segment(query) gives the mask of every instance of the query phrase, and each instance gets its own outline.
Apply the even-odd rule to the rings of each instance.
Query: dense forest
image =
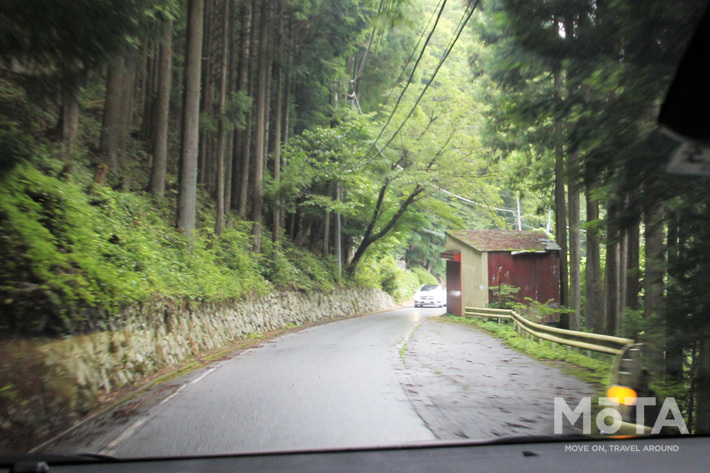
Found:
[[[657,130],[657,114],[683,50],[706,3],[702,1],[502,0],[103,0],[9,0],[0,5],[0,327],[7,334],[59,334],[97,328],[123,306],[154,298],[215,300],[234,299],[274,289],[325,290],[348,284],[380,287],[402,301],[419,284],[443,277],[443,233],[450,228],[547,229],[562,248],[561,302],[565,327],[630,337],[644,343],[648,367],[656,374],[658,392],[680,398],[691,431],[710,431],[710,300],[704,285],[710,278],[707,178],[669,175],[664,170],[677,145]]]

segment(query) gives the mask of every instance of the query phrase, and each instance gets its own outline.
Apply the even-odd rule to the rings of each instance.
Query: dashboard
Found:
[[[92,473],[153,472],[239,472],[243,473],[308,472],[411,472],[462,473],[509,472],[590,473],[628,471],[659,472],[705,472],[710,454],[710,437],[683,436],[679,437],[654,437],[619,440],[609,439],[561,439],[555,437],[516,439],[478,443],[465,442],[362,449],[297,452],[275,452],[212,457],[115,460],[109,458],[20,456],[0,458],[0,473],[39,471]]]

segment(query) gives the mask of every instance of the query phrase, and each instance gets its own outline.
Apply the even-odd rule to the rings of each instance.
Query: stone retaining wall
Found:
[[[87,389],[93,394],[110,391],[138,381],[143,377],[167,366],[176,365],[191,357],[220,348],[243,337],[288,326],[330,319],[344,318],[352,315],[388,309],[396,305],[391,297],[382,291],[371,289],[340,289],[330,293],[281,292],[232,304],[199,303],[175,307],[164,303],[153,303],[125,311],[117,320],[118,328],[103,332],[76,336],[47,344],[43,349],[46,353],[45,365],[57,367],[57,374],[70,375],[78,389]]]
[[[51,340],[25,339],[0,342],[0,373],[3,379],[0,385],[0,451],[20,451],[64,426],[94,407],[101,395],[138,383],[145,377],[203,354],[222,348],[239,339],[284,327],[390,309],[395,306],[393,298],[378,289],[345,288],[326,293],[280,292],[231,303],[184,303],[154,302],[126,310],[114,319],[109,330]]]

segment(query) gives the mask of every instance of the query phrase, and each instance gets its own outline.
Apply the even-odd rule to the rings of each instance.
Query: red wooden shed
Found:
[[[448,312],[461,316],[465,307],[484,307],[495,297],[489,287],[498,286],[502,283],[521,288],[516,297],[519,302],[525,303],[528,298],[544,303],[550,301],[559,303],[560,291],[560,247],[543,231],[459,230],[446,232],[446,251],[440,255],[447,261],[447,276]]]

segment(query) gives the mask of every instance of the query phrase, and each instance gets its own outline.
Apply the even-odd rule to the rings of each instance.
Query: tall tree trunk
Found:
[[[61,123],[62,159],[68,163],[72,152],[78,126],[80,111],[78,97],[78,87],[68,85],[63,87],[62,92]]]
[[[588,328],[592,328],[597,333],[604,333],[603,301],[602,297],[603,291],[601,269],[600,248],[598,218],[599,220],[599,203],[593,198],[591,185],[587,183],[585,195],[586,201],[587,222],[593,222],[587,230],[587,257],[585,269],[585,314]]]
[[[269,157],[272,143],[270,133],[272,113],[272,86],[273,80],[272,76],[273,64],[272,43],[274,43],[274,39],[272,35],[272,29],[270,24],[269,29],[268,51],[269,59],[267,63],[266,80],[266,105],[264,117],[264,143],[262,179],[264,174],[268,172]],[[271,216],[269,212],[269,208],[264,207],[262,198],[262,235],[264,231],[265,222],[269,222]],[[310,251],[318,251],[312,245]],[[270,5],[269,15],[271,16],[273,13]]]
[[[130,61],[126,66],[122,91],[121,114],[121,120],[119,133],[118,148],[119,168],[122,174],[122,183],[121,187],[122,191],[129,191],[130,176],[126,175],[126,171],[128,166],[128,146],[130,135],[130,127],[132,120],[133,98],[133,92],[135,76],[135,63]]]
[[[141,55],[137,68],[134,89],[134,108],[141,111],[139,118],[142,120],[142,115],[145,104],[145,90],[147,82],[147,72],[148,56],[150,49],[149,47],[144,47],[145,51]],[[142,137],[139,130],[139,137]],[[139,129],[143,122],[141,122],[139,126]]]
[[[644,317],[647,321],[649,328],[649,339],[651,343],[646,344],[650,351],[651,366],[657,370],[663,369],[662,359],[663,355],[662,340],[663,336],[662,325],[665,315],[664,276],[666,268],[664,253],[664,207],[662,202],[650,202],[644,212],[645,236],[645,266],[644,289]]]
[[[285,147],[288,143],[289,139],[290,125],[291,93],[291,74],[289,69],[285,73],[283,89],[284,100],[283,109],[282,142]],[[282,208],[279,213],[280,215],[280,221],[279,225],[282,229],[286,227],[286,213]],[[289,22],[289,34],[293,29],[292,25],[293,19],[291,18]],[[280,168],[285,168],[287,163],[283,160],[280,164]],[[284,67],[284,63],[282,62],[282,68]],[[286,61],[285,57],[283,61]]]
[[[581,279],[580,275],[581,259],[580,214],[579,156],[579,153],[575,151],[568,156],[568,196],[570,257],[570,309],[573,311],[571,315],[570,326],[571,330],[579,330],[581,323],[580,317],[581,307]]]
[[[267,1],[262,0],[261,9],[260,28],[257,97],[256,128],[256,135],[254,163],[254,203],[252,211],[253,231],[253,250],[257,253],[261,253],[261,244],[263,213],[263,195],[262,184],[264,164],[265,130],[268,82],[267,72],[268,52],[269,14],[269,6]]]
[[[640,279],[640,270],[639,266],[640,260],[640,231],[639,222],[636,222],[627,229],[627,267],[626,276],[627,280],[626,287],[626,306],[633,310],[638,310],[640,306],[639,301],[639,295],[641,290]]]
[[[335,218],[334,239],[335,241],[334,248],[338,265],[338,275],[342,277],[343,265],[342,236],[341,227],[341,216],[340,212],[335,212]],[[342,184],[338,181],[336,184],[336,202],[342,202]]]
[[[163,34],[160,46],[158,74],[159,78],[155,112],[156,116],[155,127],[154,156],[149,187],[149,192],[161,199],[164,193],[168,145],[169,109],[170,92],[172,77],[171,61],[172,57],[172,19],[165,19],[163,27]]]
[[[252,10],[250,1],[246,1],[240,6],[241,20],[240,36],[239,43],[240,43],[236,90],[242,92],[248,92],[249,75],[249,71],[248,67],[249,63],[250,31],[252,28]],[[231,200],[233,208],[238,211],[241,217],[246,216],[246,209],[241,214],[240,203],[240,195],[242,187],[242,173],[245,162],[248,164],[248,150],[244,150],[244,143],[246,139],[246,131],[243,129],[235,129],[234,141],[232,176],[233,183],[231,191]]]
[[[177,227],[191,234],[195,227],[198,146],[199,142],[199,108],[201,69],[201,57],[203,32],[204,0],[189,0],[188,7],[188,18],[185,69],[182,142],[177,213]]]
[[[710,323],[707,316],[710,305],[710,291],[706,290],[699,294],[697,302],[702,309],[693,316],[694,323],[699,329],[695,336],[697,343],[697,356],[693,363],[695,370],[695,377],[694,381],[696,406],[695,429],[695,434],[710,434]],[[705,282],[710,280],[710,259],[706,250],[705,257],[699,262],[698,280]],[[701,223],[702,227],[700,238],[706,248],[710,241],[710,229],[706,220]],[[708,211],[707,196],[705,199],[704,212],[701,218],[706,216]],[[685,331],[687,326],[683,326],[679,329]],[[681,233],[679,231],[679,238],[683,238]],[[687,332],[682,335],[687,338]]]
[[[580,207],[580,158],[578,148],[573,133],[576,123],[573,118],[566,117],[567,163],[567,178],[569,241],[569,286],[568,303],[572,312],[569,316],[569,328],[579,331],[581,323],[581,267]],[[567,92],[566,102],[575,103],[583,102],[588,103],[586,90],[580,94],[580,81],[573,62],[567,68],[565,81]],[[564,38],[566,42],[573,40],[577,24],[573,20],[571,16],[565,16],[563,20],[564,28],[567,34]]]
[[[219,99],[218,112],[219,119],[218,130],[217,175],[217,210],[215,230],[216,235],[221,235],[224,222],[225,202],[225,158],[227,143],[227,126],[225,122],[225,114],[227,86],[227,72],[229,51],[229,33],[230,1],[224,0],[222,32],[222,47],[220,71]]]
[[[684,295],[680,289],[684,279],[680,263],[684,258],[683,251],[684,246],[683,235],[683,227],[680,216],[683,211],[669,211],[667,239],[668,277],[669,281],[665,314],[665,367],[666,381],[672,383],[681,383],[683,379],[683,347],[686,337],[681,327],[688,327],[685,317],[688,312]]]
[[[288,71],[285,75],[284,86],[283,88],[284,92],[284,114],[282,130],[283,134],[282,141],[284,146],[288,144],[289,140],[290,130],[290,121],[291,99],[291,75]]]
[[[327,209],[325,209],[324,216],[324,227],[322,245],[322,255],[323,259],[327,259],[330,253],[330,230],[331,212]],[[332,183],[328,183],[327,188],[327,195],[332,195]]]
[[[148,148],[152,150],[154,133],[153,131],[154,121],[154,115],[153,111],[157,92],[158,61],[158,53],[154,51],[154,46],[152,43],[148,49],[148,56],[146,60],[146,68],[143,88],[142,111],[142,118],[140,134],[141,138],[148,144]]]
[[[619,235],[619,287],[618,308],[619,320],[618,325],[621,326],[623,319],[626,306],[627,294],[627,284],[628,246],[628,235],[627,228],[621,228]]]
[[[248,117],[247,125],[242,146],[242,156],[241,187],[239,197],[239,214],[242,218],[246,218],[251,176],[251,163],[252,133],[256,119],[256,107],[253,103],[251,112]],[[259,30],[257,23],[258,0],[253,0],[251,7],[251,21],[248,82],[248,92],[250,97],[254,98],[255,94],[256,82],[255,78],[257,74],[259,57],[259,50],[257,36]]]
[[[605,334],[615,334],[618,328],[619,272],[619,245],[618,212],[616,197],[611,197],[607,211],[607,236],[606,249],[605,280],[605,299],[606,303],[605,316]]]
[[[212,92],[213,88],[212,71],[213,62],[212,58],[213,42],[213,15],[214,0],[202,0],[205,2],[203,24],[202,64],[201,87],[200,110],[203,115],[213,116],[213,101]],[[199,166],[198,177],[198,182],[201,186],[207,183],[209,169],[211,136],[209,132],[202,126],[200,130],[198,161]]]
[[[330,232],[331,216],[331,212],[326,209],[324,213],[324,219],[323,223],[324,227],[323,231],[322,248],[322,255],[323,259],[327,259],[330,254]]]
[[[297,218],[298,212],[297,208],[294,212],[289,214],[289,216],[286,228],[287,235],[293,240],[295,240],[295,238],[298,216]]]
[[[270,57],[267,65],[266,76],[267,80],[266,91],[266,99],[264,139],[264,169],[268,169],[268,157],[271,150],[271,141],[270,131],[272,112],[272,85],[273,81],[272,76],[273,65],[272,58]],[[270,37],[269,42],[269,56],[271,56],[271,50],[270,49],[273,38]]]
[[[284,25],[283,16],[283,0],[279,0],[278,7],[277,56],[275,63],[276,71],[276,95],[275,100],[276,108],[274,112],[275,121],[274,134],[274,167],[273,178],[277,185],[280,181],[281,165],[282,116],[283,92],[283,51],[284,53],[283,42]],[[274,242],[278,241],[282,222],[281,215],[281,200],[276,196],[273,207],[272,238]]]
[[[563,138],[563,122],[558,118],[554,125],[555,145],[555,235],[557,244],[561,247],[560,256],[560,304],[566,307],[569,303],[567,252],[567,228],[565,193],[565,188]],[[554,85],[558,102],[562,100],[562,76],[560,71],[556,71],[554,77]],[[569,327],[569,318],[566,314],[561,316],[561,325],[564,329]]]
[[[237,36],[238,12],[236,0],[226,0],[230,2],[230,13],[229,46],[230,52],[228,60],[228,77],[227,100],[232,102],[237,86],[237,75],[236,71],[238,56],[237,52],[239,46]],[[233,174],[235,150],[235,137],[236,133],[231,123],[227,135],[227,147],[225,153],[225,175],[224,206],[225,212],[231,209],[232,188],[234,184]]]
[[[311,236],[313,224],[313,218],[305,214],[299,221],[298,229],[295,236],[294,240],[297,246],[302,247],[309,241]]]
[[[695,434],[702,435],[710,434],[710,334],[706,332],[699,335],[695,385],[696,389],[695,397],[696,399]]]
[[[224,181],[224,207],[226,213],[231,209],[231,191],[233,184],[233,166],[234,144],[234,135],[233,130],[228,130],[226,134],[226,146],[224,160],[224,172],[225,176]],[[228,92],[228,96],[233,96]]]
[[[105,163],[113,172],[117,172],[119,166],[118,161],[118,148],[121,125],[121,118],[123,83],[125,76],[124,72],[125,66],[125,60],[121,57],[115,61],[113,67],[109,66],[107,78],[106,94],[99,147],[99,153],[103,158]]]

